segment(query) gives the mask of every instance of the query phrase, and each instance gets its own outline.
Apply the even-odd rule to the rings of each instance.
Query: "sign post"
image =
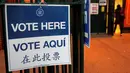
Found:
[[[89,49],[90,47],[90,34],[91,36],[90,31],[90,0],[85,0],[84,9],[84,17],[85,31],[85,44]]]
[[[37,67],[46,66],[59,65],[63,64],[63,65],[67,64],[71,64],[70,51],[70,9],[69,5],[46,5],[40,6],[37,4],[5,4],[5,10],[6,30],[6,37],[8,57],[9,71],[13,71],[27,69]]]

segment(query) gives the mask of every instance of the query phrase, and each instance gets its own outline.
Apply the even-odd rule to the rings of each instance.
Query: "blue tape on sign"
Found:
[[[7,21],[8,33],[9,39],[30,37],[43,36],[61,35],[65,35],[69,34],[68,29],[68,7],[66,6],[42,6],[41,8],[38,6],[15,6],[11,5],[13,6],[7,6]]]

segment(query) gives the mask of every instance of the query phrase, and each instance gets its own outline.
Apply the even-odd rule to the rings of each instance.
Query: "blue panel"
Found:
[[[41,8],[38,6],[20,6],[12,5],[8,5],[7,8],[7,19],[8,33],[8,37],[9,39],[22,38],[28,37],[45,36],[62,35],[67,35],[69,34],[68,27],[69,29],[68,24],[68,17],[69,19],[68,14],[69,14],[68,11],[68,6],[42,6],[42,8]],[[46,22],[55,23],[57,23],[58,26],[58,22],[65,22],[63,27],[66,29],[57,29],[63,26],[58,27],[57,25],[56,29],[51,29],[53,30],[46,29],[45,31],[45,27],[43,31],[41,28],[41,24],[42,22],[45,26],[46,24]],[[32,25],[33,27],[32,23],[37,23],[35,28],[39,30],[32,31]],[[39,9],[43,10],[41,12],[42,15],[40,17],[37,12],[38,8]],[[24,30],[26,24],[26,30],[22,32],[20,31],[15,27],[20,27],[20,29]],[[51,24],[50,28],[53,28],[54,26],[54,24]],[[13,29],[13,28],[18,31],[15,32]],[[30,26],[28,27],[29,24],[27,23],[30,23]],[[48,25],[47,27],[49,27]]]
[[[87,47],[90,47],[90,34],[91,36],[90,31],[90,15],[89,11],[90,13],[89,8],[90,4],[90,0],[85,0],[84,11],[84,17],[85,21],[84,19],[85,29],[85,36],[84,41],[85,39],[85,45],[86,43]]]

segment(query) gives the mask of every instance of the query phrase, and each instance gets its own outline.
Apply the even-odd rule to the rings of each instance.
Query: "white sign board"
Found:
[[[104,0],[99,0],[99,5],[103,6],[108,4],[105,3],[108,1]]]
[[[99,7],[98,3],[91,3],[90,6],[90,13],[93,15],[97,15],[99,12]]]
[[[37,67],[54,65],[69,64],[71,64],[70,51],[70,6],[68,5],[51,5],[41,6],[41,7],[36,4],[5,4],[6,31],[7,47],[8,55],[9,71],[13,71],[20,70]]]

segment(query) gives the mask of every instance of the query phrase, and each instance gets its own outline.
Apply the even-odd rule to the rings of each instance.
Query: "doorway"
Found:
[[[130,13],[129,15],[130,9],[130,0],[115,0],[114,9],[115,10],[117,5],[120,4],[124,11],[125,16],[123,28],[123,32],[130,32],[129,29],[130,31]]]
[[[115,0],[114,9],[114,13],[116,11],[117,7],[117,5],[120,5],[124,11],[123,6],[123,0]],[[120,32],[120,26],[118,24],[114,33],[115,34],[120,34],[121,30]],[[114,24],[116,19],[114,16]],[[113,29],[113,31],[115,27],[115,23]],[[123,23],[123,25],[124,25],[124,24]]]
[[[114,11],[115,11],[117,5],[120,4],[124,11],[125,14],[125,20],[124,19],[123,32],[126,32],[126,31],[129,32],[128,30],[130,29],[130,22],[129,21],[130,21],[130,18],[129,17],[130,17],[130,14],[128,13],[130,10],[129,8],[130,8],[130,5],[129,5],[130,4],[130,1],[129,0],[109,0],[109,6],[108,6],[108,34],[110,34],[111,35],[112,34],[113,35],[113,29],[114,29],[114,25],[113,24],[114,24],[114,20],[116,19],[114,18]],[[120,29],[116,30],[117,32],[120,32]],[[129,5],[129,6],[128,5]],[[119,28],[119,27],[118,28]]]

